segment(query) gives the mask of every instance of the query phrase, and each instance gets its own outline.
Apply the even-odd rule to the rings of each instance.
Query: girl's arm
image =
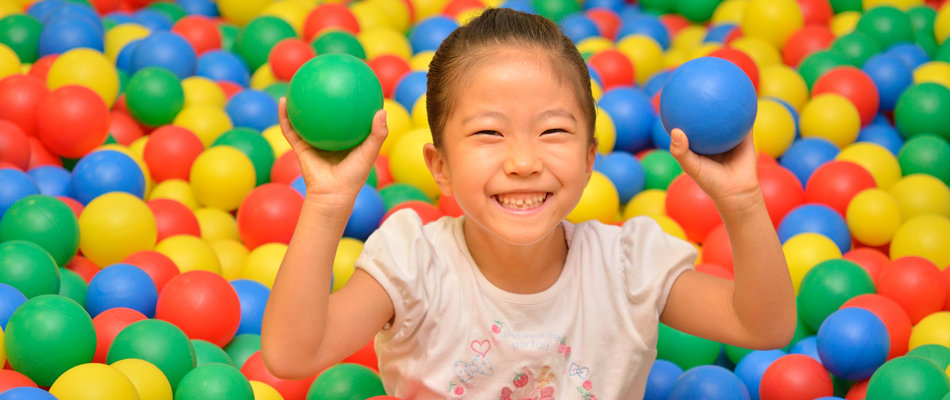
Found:
[[[672,134],[671,152],[688,175],[714,200],[730,239],[734,258],[734,282],[694,271],[684,272],[673,284],[661,321],[677,330],[740,347],[751,349],[772,349],[785,347],[793,337],[797,321],[794,292],[783,251],[767,211],[758,183],[756,169],[756,156],[751,133],[734,149],[722,155],[700,156],[689,150],[687,138],[681,130],[675,129]]]
[[[379,111],[374,118],[372,132],[366,141],[345,155],[321,153],[299,138],[289,123],[283,98],[279,110],[281,128],[298,159],[307,189],[304,202],[295,232],[282,262],[265,309],[262,327],[262,356],[269,371],[278,378],[292,380],[312,376],[348,356],[370,341],[393,315],[393,306],[387,293],[374,279],[358,269],[343,288],[331,295],[331,280],[334,257],[357,195],[365,182],[387,133],[385,112]],[[334,157],[343,159],[331,161]]]

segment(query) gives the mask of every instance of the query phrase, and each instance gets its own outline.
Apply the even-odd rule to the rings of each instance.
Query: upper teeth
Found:
[[[516,206],[529,207],[536,205],[544,201],[546,194],[543,194],[525,199],[521,198],[515,199],[506,198],[508,197],[497,196],[499,202],[504,205]]]

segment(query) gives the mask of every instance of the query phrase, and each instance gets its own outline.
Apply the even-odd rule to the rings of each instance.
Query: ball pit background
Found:
[[[0,398],[196,399],[213,397],[273,399],[360,398],[382,395],[372,343],[330,370],[304,381],[283,381],[268,374],[260,355],[260,318],[306,193],[294,155],[276,125],[276,102],[294,89],[289,79],[306,62],[325,54],[368,65],[360,79],[378,80],[383,101],[361,111],[360,124],[379,107],[387,111],[390,132],[366,186],[361,190],[335,260],[333,291],[346,283],[364,241],[393,211],[410,208],[428,221],[463,214],[452,198],[440,198],[421,158],[420,146],[431,140],[425,113],[425,73],[434,51],[448,34],[487,7],[506,7],[540,14],[561,24],[589,64],[598,112],[598,170],[569,220],[617,223],[636,217],[654,218],[667,233],[693,242],[701,252],[696,270],[731,279],[733,264],[728,237],[710,201],[669,155],[668,123],[696,123],[688,102],[662,94],[677,65],[706,56],[722,58],[738,66],[758,96],[757,105],[744,98],[740,112],[752,110],[761,186],[769,214],[781,239],[798,296],[799,325],[792,343],[782,350],[753,351],[720,344],[660,326],[658,359],[647,380],[646,399],[750,398],[755,399],[944,399],[950,388],[950,6],[944,0],[601,0],[365,0],[346,2],[243,0],[94,0],[87,2],[0,0],[0,326],[1,356],[13,369],[0,370]],[[338,137],[327,146],[346,149],[363,139]],[[213,294],[217,303],[198,306],[195,299]],[[660,109],[687,115],[662,121]]]

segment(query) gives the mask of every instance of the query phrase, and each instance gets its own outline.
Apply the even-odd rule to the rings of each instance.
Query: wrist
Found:
[[[304,198],[304,203],[301,211],[301,215],[306,215],[317,219],[319,224],[324,226],[342,224],[344,227],[348,220],[354,206],[356,196],[352,195],[337,193],[315,193],[307,192]]]
[[[765,207],[764,198],[760,187],[757,183],[746,188],[741,189],[718,198],[713,199],[717,209],[724,219],[733,216],[741,216]]]

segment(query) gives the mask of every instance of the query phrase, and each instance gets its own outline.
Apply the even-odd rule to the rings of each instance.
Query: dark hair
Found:
[[[572,41],[566,37],[555,23],[546,18],[505,8],[493,8],[485,11],[479,16],[452,32],[438,48],[430,64],[427,76],[427,115],[435,147],[441,150],[443,133],[448,116],[455,105],[458,84],[470,69],[487,60],[493,54],[492,49],[501,46],[513,46],[539,51],[547,55],[550,64],[559,80],[573,85],[586,118],[589,142],[594,144],[594,130],[596,114],[595,105],[591,90],[590,77],[585,61]]]

